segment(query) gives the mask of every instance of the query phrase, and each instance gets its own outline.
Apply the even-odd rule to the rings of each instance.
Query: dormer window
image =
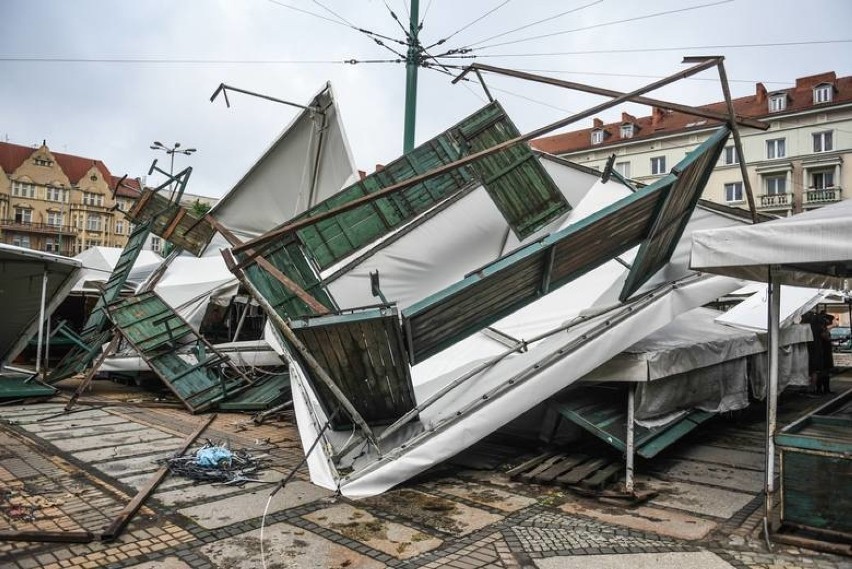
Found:
[[[34,161],[35,165],[48,167],[52,165],[52,161],[48,159],[44,158],[35,158]]]
[[[777,93],[779,94],[774,94],[769,97],[769,112],[777,112],[782,111],[786,109],[787,103],[787,97],[786,93]]]
[[[601,129],[594,129],[591,134],[591,144],[599,144],[603,142],[604,138],[604,131]]]
[[[831,102],[833,97],[833,87],[830,83],[826,83],[814,87],[813,92],[813,103],[816,104]]]
[[[634,125],[631,123],[626,123],[621,125],[620,136],[625,139],[634,137]]]

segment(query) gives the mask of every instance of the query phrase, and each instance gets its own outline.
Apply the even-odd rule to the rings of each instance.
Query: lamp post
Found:
[[[172,147],[168,147],[159,141],[156,141],[149,147],[153,150],[166,152],[165,153],[170,156],[170,166],[169,175],[173,178],[174,158],[174,154],[181,154],[189,156],[198,150],[194,148],[181,148],[181,144],[176,141]],[[172,194],[174,191],[174,187],[172,184]]]

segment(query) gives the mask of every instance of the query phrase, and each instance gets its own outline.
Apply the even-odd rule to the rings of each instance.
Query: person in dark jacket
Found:
[[[810,311],[802,315],[801,323],[810,325],[812,334],[812,338],[808,343],[808,353],[809,391],[812,393],[818,393],[821,386],[821,379],[825,361],[823,344],[821,340],[823,325],[823,321],[816,312]]]
[[[820,338],[823,362],[821,371],[817,376],[817,394],[829,394],[834,393],[829,389],[830,374],[834,367],[833,354],[831,341],[830,328],[833,327],[834,317],[828,314],[824,310],[818,315],[821,327],[820,334]]]

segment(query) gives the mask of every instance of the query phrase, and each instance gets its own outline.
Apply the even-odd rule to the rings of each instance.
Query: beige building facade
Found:
[[[756,84],[755,95],[734,100],[737,113],[767,122],[771,127],[766,131],[740,127],[748,176],[759,212],[789,215],[852,197],[852,77],[837,78],[832,72],[797,79],[794,87],[769,92],[762,84]],[[543,151],[559,155],[577,163],[602,170],[610,156],[615,154],[614,168],[623,175],[643,183],[650,183],[667,173],[690,151],[695,148],[719,126],[717,122],[654,108],[651,116],[637,118],[623,112],[621,122],[606,124],[596,119],[591,128],[534,140],[533,145]],[[731,139],[709,181],[703,197],[719,203],[748,208],[747,198],[737,155]],[[724,102],[704,106],[720,113],[725,111]]]
[[[121,211],[128,211],[139,194],[138,184],[129,179],[114,192],[118,181],[101,161],[51,151],[45,143],[36,148],[0,142],[0,242],[37,250],[71,256],[93,246],[123,247],[132,228]]]

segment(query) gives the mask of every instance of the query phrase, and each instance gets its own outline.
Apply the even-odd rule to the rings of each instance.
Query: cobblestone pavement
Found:
[[[664,453],[659,460],[639,464],[639,483],[660,493],[648,503],[634,508],[603,504],[556,488],[514,482],[499,472],[447,466],[382,496],[356,501],[344,499],[309,483],[306,469],[298,472],[290,485],[269,501],[269,485],[199,485],[168,477],[116,541],[79,544],[0,542],[0,567],[16,569],[96,567],[162,569],[229,567],[242,568],[450,567],[455,569],[560,567],[658,569],[671,567],[744,568],[852,568],[851,559],[779,545],[769,553],[760,536],[761,515],[762,421],[752,415],[720,419]],[[97,536],[158,468],[156,460],[172,453],[203,419],[180,410],[123,406],[81,407],[62,415],[62,401],[20,406],[0,407],[0,530],[92,531]],[[244,415],[220,414],[203,436],[270,454],[273,463],[262,479],[276,482],[300,461],[303,449],[291,420],[256,427]],[[782,424],[825,401],[787,395],[781,414]],[[852,387],[850,374],[834,380],[835,390]]]

